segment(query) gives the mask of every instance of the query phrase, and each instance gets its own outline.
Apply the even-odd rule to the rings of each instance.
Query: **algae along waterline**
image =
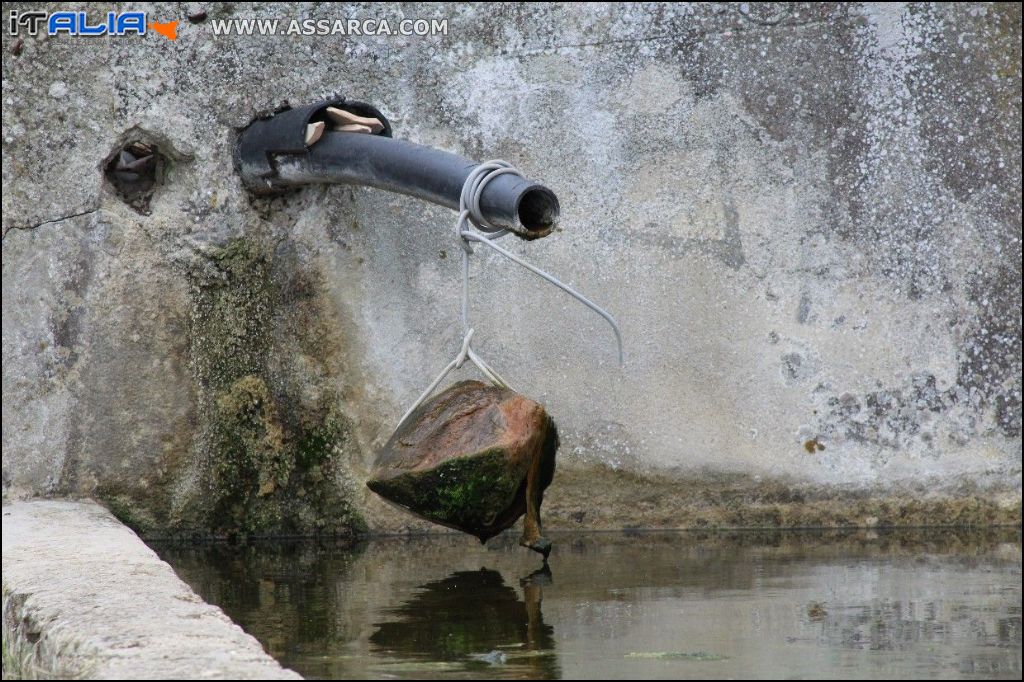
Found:
[[[557,540],[548,566],[518,548],[515,534],[505,533],[484,546],[464,535],[375,539],[354,547],[307,541],[267,542],[245,545],[155,545],[155,549],[203,598],[218,605],[286,666],[312,678],[919,678],[1021,678],[1021,533],[1019,527],[982,530],[920,529],[915,530],[552,534]]]

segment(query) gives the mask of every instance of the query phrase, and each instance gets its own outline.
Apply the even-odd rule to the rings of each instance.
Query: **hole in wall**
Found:
[[[138,212],[144,215],[150,215],[150,203],[155,189],[162,181],[166,165],[166,160],[155,143],[133,140],[119,147],[104,164],[104,172],[106,179],[119,198]]]

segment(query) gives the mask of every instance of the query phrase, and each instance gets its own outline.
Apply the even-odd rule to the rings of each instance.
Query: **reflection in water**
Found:
[[[339,543],[286,541],[282,542],[260,542],[240,547],[218,542],[193,546],[157,547],[158,552],[171,562],[179,576],[206,600],[221,607],[231,618],[261,642],[268,653],[280,660],[290,660],[316,651],[314,677],[331,677],[344,674],[345,666],[318,655],[325,651],[335,651],[339,643],[355,638],[357,630],[348,619],[338,617],[349,606],[343,591],[338,589],[349,581],[353,564],[362,553],[362,548]]]
[[[378,654],[413,659],[470,663],[468,670],[499,664],[515,666],[516,677],[551,678],[560,677],[554,651],[553,628],[543,622],[541,611],[542,584],[550,581],[550,570],[545,567],[521,581],[525,595],[521,601],[515,589],[506,584],[501,574],[493,570],[459,571],[442,580],[430,582],[422,586],[410,600],[387,612],[394,620],[377,624],[377,631],[368,639]]]
[[[561,535],[550,560],[557,580],[517,548],[514,535],[495,538],[484,547],[459,535],[374,540],[356,548],[305,542],[155,548],[201,596],[220,606],[283,663],[308,677],[527,678],[922,677],[1021,678],[1021,537],[1019,528],[967,532],[948,530],[757,533],[715,532]]]

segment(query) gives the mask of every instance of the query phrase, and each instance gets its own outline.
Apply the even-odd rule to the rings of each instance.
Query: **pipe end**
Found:
[[[551,190],[541,185],[535,185],[528,188],[519,198],[516,209],[518,219],[522,229],[514,232],[525,239],[530,240],[544,237],[550,234],[556,226],[560,209],[558,199]]]

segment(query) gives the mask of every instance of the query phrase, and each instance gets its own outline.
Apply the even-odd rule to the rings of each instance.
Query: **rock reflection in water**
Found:
[[[271,655],[309,678],[603,678],[607,679],[795,677],[878,678],[1021,678],[1021,535],[1018,527],[980,530],[937,529],[809,532],[710,532],[559,535],[550,562],[556,578],[536,570],[538,558],[520,550],[514,534],[499,536],[484,546],[461,535],[377,539],[356,547],[304,542],[269,542],[240,547],[217,545],[156,547],[183,579],[261,641]]]
[[[506,584],[500,572],[483,568],[476,571],[457,571],[444,579],[423,584],[413,597],[387,614],[395,619],[376,624],[377,631],[368,639],[378,654],[384,657],[462,663],[469,670],[497,665],[508,666],[507,675],[517,677],[555,678],[560,676],[554,651],[553,627],[544,623],[541,611],[543,585],[550,584],[551,572],[546,567],[519,581],[524,594],[522,600],[514,587]]]

